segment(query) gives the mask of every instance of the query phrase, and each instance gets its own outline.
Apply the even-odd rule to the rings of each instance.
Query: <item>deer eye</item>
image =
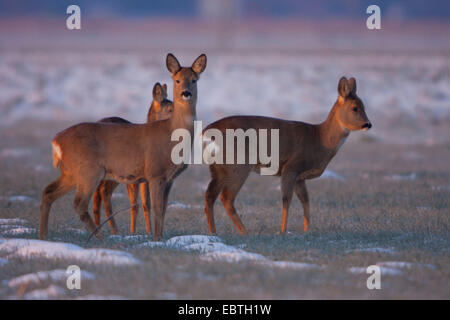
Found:
[[[357,112],[358,111],[358,107],[354,107],[353,106],[352,111]]]
[[[176,83],[180,83],[180,80],[176,80]]]

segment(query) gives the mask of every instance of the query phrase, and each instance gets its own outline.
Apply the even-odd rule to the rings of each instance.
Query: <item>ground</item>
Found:
[[[259,253],[272,260],[301,262],[319,266],[310,268],[280,267],[256,263],[252,260],[236,262],[203,260],[201,253],[161,247],[136,247],[137,243],[147,242],[142,213],[139,217],[138,234],[142,236],[129,239],[122,237],[106,237],[105,241],[91,240],[87,247],[126,250],[142,262],[137,265],[113,266],[107,263],[93,264],[75,259],[56,259],[11,257],[1,266],[0,281],[7,281],[24,274],[46,270],[65,269],[73,263],[95,275],[95,279],[82,281],[82,290],[76,291],[66,290],[56,298],[64,298],[93,295],[132,298],[254,298],[258,299],[339,298],[447,298],[449,294],[449,228],[448,201],[450,193],[448,163],[450,148],[446,146],[398,146],[365,139],[364,133],[354,133],[328,168],[341,176],[319,179],[308,182],[312,213],[312,228],[304,233],[300,202],[295,198],[291,211],[287,236],[278,235],[281,218],[279,182],[277,178],[252,175],[245,185],[237,201],[237,208],[250,234],[246,237],[239,236],[220,203],[215,206],[218,236],[228,245],[241,246],[246,252]],[[2,225],[3,237],[37,239],[40,192],[46,183],[57,177],[57,171],[51,167],[48,142],[54,131],[62,124],[47,125],[33,128],[31,123],[25,126],[3,129],[2,150],[9,150],[10,155],[1,157],[1,210],[1,219],[23,219],[27,221],[11,224],[30,228],[6,234],[11,228]],[[203,207],[203,191],[208,179],[207,166],[191,166],[176,182],[170,197],[171,204],[167,214],[164,240],[181,235],[207,235],[207,225]],[[72,208],[73,192],[55,203],[50,218],[50,240],[66,242],[84,246],[88,236]],[[398,261],[412,263],[408,266],[394,265],[398,272],[382,274],[382,290],[368,290],[366,286],[367,273],[352,273],[350,268],[367,266],[387,261]],[[5,146],[31,145],[35,148],[29,156],[16,155]],[[116,192],[114,208],[126,208],[128,203],[123,187]],[[126,211],[116,216],[123,235],[128,235],[129,217]],[[0,298],[15,298],[19,292],[17,287],[1,286]],[[48,287],[53,281],[46,281],[26,287],[25,292]],[[8,258],[8,254],[0,250],[0,258]],[[383,164],[374,160],[383,154]],[[57,286],[64,287],[65,281],[60,280]],[[109,235],[109,228],[105,225],[104,233]]]
[[[93,120],[112,115],[122,116],[134,121],[144,120],[150,100],[151,89],[155,81],[170,83],[171,79],[163,64],[166,49],[138,49],[108,46],[85,50],[64,47],[48,53],[34,42],[26,42],[0,34],[6,41],[0,59],[0,104],[3,116],[0,125],[0,299],[68,298],[195,299],[383,299],[448,298],[450,294],[449,210],[450,180],[450,71],[448,50],[430,50],[430,43],[449,43],[428,37],[423,45],[413,54],[396,48],[375,54],[356,53],[351,50],[331,52],[319,45],[313,53],[290,48],[285,52],[236,51],[222,52],[220,47],[208,50],[208,66],[199,82],[198,118],[206,124],[220,117],[237,113],[258,114],[315,122],[323,120],[336,98],[337,81],[341,75],[357,76],[359,93],[373,126],[369,132],[353,132],[329,166],[323,177],[307,182],[311,205],[311,229],[304,233],[301,205],[295,198],[290,211],[287,235],[278,235],[281,219],[281,199],[278,178],[251,175],[238,196],[236,207],[250,235],[240,236],[218,200],[216,207],[217,238],[195,237],[208,235],[203,196],[210,175],[206,165],[192,165],[177,179],[170,196],[162,243],[152,244],[146,234],[141,209],[136,237],[129,237],[129,214],[123,211],[117,217],[121,236],[109,236],[108,225],[103,226],[105,241],[93,239],[86,245],[88,234],[72,207],[73,192],[54,203],[50,216],[49,243],[16,241],[11,239],[38,239],[40,194],[45,186],[58,177],[58,170],[52,167],[50,141],[57,132],[81,120]],[[78,265],[83,272],[81,290],[67,290],[63,271],[70,265]],[[380,265],[382,274],[380,290],[369,290],[366,285],[368,265]],[[114,210],[129,207],[124,186],[120,186],[113,199]],[[202,51],[192,49],[180,51],[182,64],[187,65]],[[177,238],[188,243],[177,244]]]

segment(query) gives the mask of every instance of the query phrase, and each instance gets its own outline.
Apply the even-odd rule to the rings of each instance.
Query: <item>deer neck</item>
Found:
[[[327,118],[324,122],[319,125],[320,140],[322,145],[327,149],[337,152],[342,145],[344,143],[350,132],[348,129],[344,128],[342,124],[337,115],[337,109],[339,106],[335,104],[329,114]]]
[[[189,131],[193,131],[194,121],[196,118],[196,97],[192,97],[188,102],[180,98],[174,99],[173,108],[174,110],[171,117],[171,126],[173,130],[181,128],[188,129]]]

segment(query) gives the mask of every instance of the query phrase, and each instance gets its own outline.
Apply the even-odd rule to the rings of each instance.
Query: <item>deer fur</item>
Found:
[[[40,209],[41,213],[39,239],[46,239],[48,232],[48,221],[51,204],[58,198],[75,188],[74,207],[81,220],[92,233],[95,229],[95,225],[88,212],[89,201],[102,180],[112,180],[119,183],[134,184],[148,181],[152,208],[154,215],[154,241],[162,237],[165,213],[167,206],[168,196],[174,179],[186,168],[187,164],[174,165],[171,158],[171,150],[178,142],[170,140],[172,132],[177,129],[187,129],[193,135],[194,122],[196,115],[197,89],[197,80],[206,67],[206,55],[202,54],[194,62],[191,67],[181,67],[177,59],[171,54],[167,54],[166,65],[173,78],[174,110],[172,115],[169,119],[143,124],[113,123],[81,123],[64,130],[56,135],[52,142],[54,149],[60,150],[59,154],[54,150],[62,175],[44,189]],[[99,238],[104,238],[99,230],[94,233]]]
[[[204,131],[211,129],[219,129],[224,136],[227,129],[252,129],[279,129],[279,169],[277,175],[281,177],[282,212],[281,233],[286,233],[289,207],[294,192],[302,204],[304,213],[304,231],[308,230],[310,223],[310,212],[309,199],[305,181],[311,179],[319,177],[340,148],[351,131],[366,130],[372,126],[366,114],[363,102],[356,94],[356,79],[341,77],[338,86],[338,97],[326,120],[319,124],[315,124],[257,116],[233,116],[221,119],[207,126]],[[236,211],[234,204],[238,193],[251,171],[255,171],[261,167],[261,163],[253,164],[219,164],[213,163],[210,167],[211,178],[205,194],[205,209],[210,233],[216,233],[214,218],[214,203],[219,195],[227,213],[234,223],[240,234],[246,234],[247,232]],[[248,144],[246,144],[246,153],[248,153]]]
[[[139,209],[137,205],[138,195],[138,190],[140,190],[143,210],[144,214],[146,231],[149,235],[151,233],[150,210],[150,202],[148,184],[146,181],[139,184],[127,184],[127,192],[131,206],[130,213],[131,218],[130,229],[130,233],[133,234],[136,232],[136,221]],[[147,116],[147,123],[151,122],[166,119],[170,117],[173,111],[173,102],[167,99],[167,85],[156,83],[153,88],[153,100],[150,106]],[[101,203],[103,202],[106,215],[109,219],[112,213],[111,197],[114,191],[120,183],[110,180],[103,180],[98,187],[93,196],[93,212],[95,225],[100,226]],[[111,117],[102,119],[97,122],[106,123],[132,123],[120,117]],[[111,234],[118,234],[118,229],[113,216],[108,222],[110,226]]]

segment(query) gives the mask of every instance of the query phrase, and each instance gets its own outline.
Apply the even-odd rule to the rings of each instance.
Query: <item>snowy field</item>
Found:
[[[450,166],[450,40],[444,32],[409,34],[405,30],[379,37],[347,33],[333,42],[333,34],[325,31],[311,32],[301,24],[302,32],[266,34],[251,26],[221,46],[214,42],[215,34],[202,33],[198,36],[184,37],[168,27],[167,35],[160,33],[164,26],[148,35],[139,28],[135,35],[132,28],[117,33],[100,30],[98,39],[90,34],[45,33],[47,29],[11,34],[0,28],[0,198],[0,299],[174,299],[224,298],[243,299],[355,298],[366,299],[391,298],[449,298],[450,229],[449,224]],[[323,121],[337,97],[336,86],[341,75],[356,76],[359,92],[374,128],[369,131],[353,133],[320,179],[308,182],[311,204],[312,228],[304,234],[301,207],[296,198],[291,208],[287,236],[279,236],[281,209],[279,182],[276,178],[251,176],[239,194],[236,207],[251,235],[241,238],[218,200],[216,207],[217,236],[208,236],[206,218],[203,212],[203,197],[209,174],[206,166],[194,165],[178,178],[170,196],[163,242],[152,242],[145,232],[142,214],[138,218],[138,235],[129,235],[129,218],[125,212],[116,217],[122,235],[109,236],[108,225],[104,226],[105,241],[92,240],[86,245],[88,234],[72,209],[73,193],[55,202],[50,216],[49,241],[38,241],[40,195],[44,187],[59,174],[51,165],[50,139],[60,130],[79,121],[95,121],[106,116],[120,116],[136,122],[144,122],[151,99],[151,89],[156,81],[167,83],[171,95],[171,78],[164,65],[165,54],[171,50],[185,66],[202,52],[208,54],[208,65],[199,82],[198,118],[205,125],[221,117],[234,114],[256,114],[314,122]],[[69,290],[66,285],[68,265],[79,265],[82,271],[82,290]],[[379,265],[382,273],[381,290],[367,290],[368,265]],[[120,186],[112,198],[116,211],[128,207],[125,187]]]

